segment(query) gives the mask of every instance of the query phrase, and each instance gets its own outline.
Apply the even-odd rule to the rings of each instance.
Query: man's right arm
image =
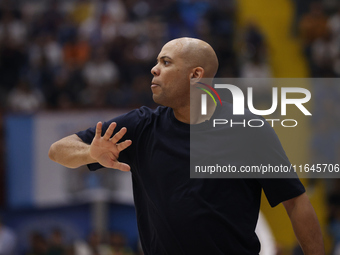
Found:
[[[103,136],[101,136],[102,130],[102,123],[98,121],[96,128],[96,132],[91,144],[91,145],[85,143],[75,134],[66,137],[52,144],[49,151],[49,155],[50,159],[60,164],[69,168],[76,168],[83,165],[94,163],[98,163],[105,167],[110,168],[118,169],[122,171],[130,171],[130,165],[118,161],[119,153],[131,145],[132,141],[128,140],[118,143],[127,131],[124,127],[120,130],[112,137],[111,137],[116,126],[115,122],[111,123]]]
[[[94,163],[97,161],[90,156],[90,148],[91,146],[85,143],[75,134],[62,138],[62,139],[52,144],[49,151],[49,155],[50,159],[60,164],[69,168],[76,168],[83,165]]]

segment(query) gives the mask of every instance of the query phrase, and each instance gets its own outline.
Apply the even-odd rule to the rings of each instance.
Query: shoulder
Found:
[[[162,120],[167,118],[169,114],[168,114],[171,109],[171,108],[160,106],[155,109],[153,109],[144,106],[137,109],[135,109],[129,112],[111,120],[107,123],[108,125],[113,121],[117,123],[117,127],[124,127],[135,129],[143,128],[144,126],[148,126],[159,120]]]
[[[159,117],[168,115],[166,113],[171,108],[160,106],[155,109],[151,109],[147,107],[143,106],[143,107],[133,110],[104,122],[102,128],[102,134],[104,134],[109,126],[112,122],[116,122],[117,126],[115,132],[119,130],[124,127],[128,128],[127,129],[127,133],[124,137],[129,137],[129,139],[133,139],[129,136],[132,136],[138,132],[156,121]],[[84,141],[90,144],[95,134],[96,127],[94,126],[85,130],[75,133]]]
[[[113,121],[119,122],[128,123],[140,124],[143,123],[149,123],[155,120],[156,119],[165,117],[170,109],[170,108],[162,106],[157,107],[156,109],[152,109],[148,107],[144,106],[137,109],[135,109],[127,113],[120,116]]]
[[[157,116],[161,116],[169,110],[169,108],[164,106],[160,106],[155,109],[152,109],[148,107],[144,106],[143,106],[139,108],[131,111],[130,113],[133,114],[137,115],[141,117],[148,118],[146,117]]]

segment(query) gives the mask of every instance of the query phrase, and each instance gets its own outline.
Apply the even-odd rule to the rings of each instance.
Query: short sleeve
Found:
[[[291,164],[273,128],[266,121],[265,124],[262,128],[256,129],[252,135],[253,143],[254,147],[253,150],[256,157],[256,165],[286,166],[290,168]],[[281,174],[276,178],[268,178],[258,179],[271,206],[274,207],[282,202],[298,196],[305,192],[305,188],[294,171],[292,169],[290,172]]]
[[[304,193],[305,192],[305,188],[304,187],[298,178],[294,179],[291,178],[287,179],[263,179],[259,180],[263,189],[267,199],[272,208],[283,202],[298,196]]]

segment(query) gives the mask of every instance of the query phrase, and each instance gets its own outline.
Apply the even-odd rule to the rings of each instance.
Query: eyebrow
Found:
[[[163,59],[167,58],[171,60],[172,60],[172,58],[168,56],[163,56],[158,59],[157,57],[157,61],[161,60],[165,60]]]

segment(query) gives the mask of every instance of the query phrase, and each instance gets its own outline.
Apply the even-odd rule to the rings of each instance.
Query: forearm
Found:
[[[90,146],[82,141],[77,135],[73,134],[62,139],[52,144],[49,151],[49,155],[50,159],[60,164],[69,168],[77,168],[79,166],[97,162],[90,156]]]
[[[323,240],[321,231],[319,223],[315,212],[306,194],[302,194],[297,200],[293,206],[287,211],[291,221],[296,236],[305,255],[325,255]]]

